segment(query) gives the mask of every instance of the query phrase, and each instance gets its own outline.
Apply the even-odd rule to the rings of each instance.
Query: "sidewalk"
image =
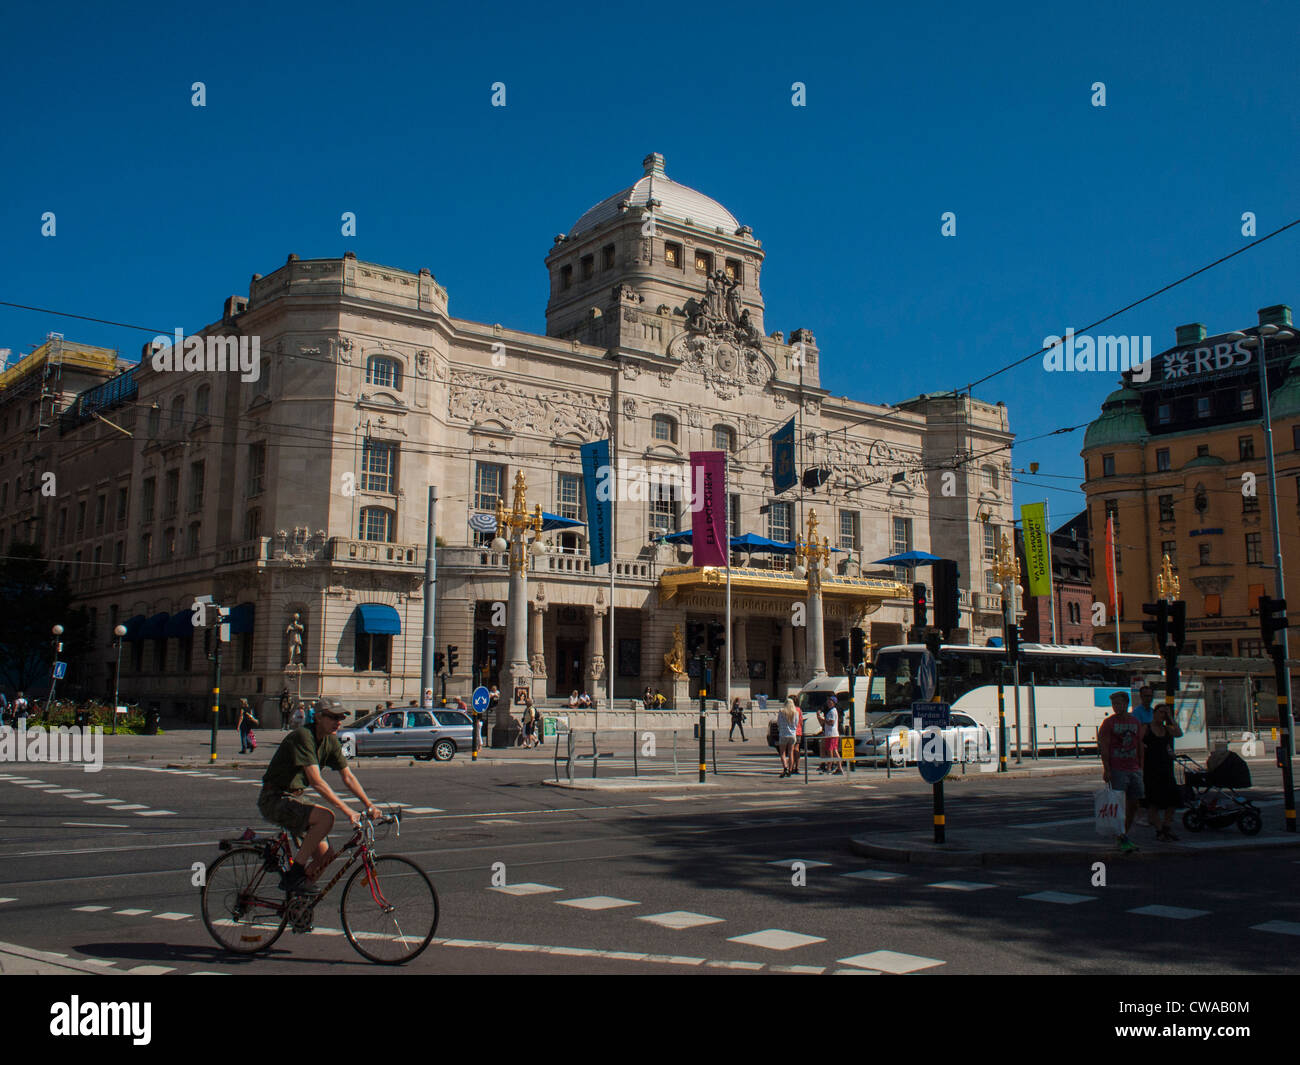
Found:
[[[12,944],[0,942],[0,975],[6,976],[25,975],[47,975],[62,976],[85,975],[103,975],[108,969],[54,954]],[[116,971],[115,975],[127,975],[122,971]]]

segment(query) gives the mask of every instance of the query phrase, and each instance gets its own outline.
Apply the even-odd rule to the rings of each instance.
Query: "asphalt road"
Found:
[[[431,873],[443,907],[437,942],[404,971],[451,973],[596,973],[809,972],[1270,974],[1294,971],[1300,904],[1294,899],[1295,852],[1247,852],[1158,861],[1108,862],[1106,886],[1094,886],[1091,866],[955,869],[891,866],[851,855],[847,838],[929,824],[929,789],[911,772],[794,784],[770,775],[738,778],[706,793],[590,793],[541,786],[550,764],[454,766],[366,759],[357,768],[373,799],[410,807],[399,837],[381,842],[379,852],[406,854]],[[216,840],[262,824],[255,808],[260,769],[175,769],[110,760],[99,774],[53,765],[0,765],[0,941],[91,960],[110,972],[297,974],[387,972],[358,956],[340,934],[336,900],[322,903],[312,935],[285,934],[268,954],[249,959],[223,954],[199,920],[193,865],[217,858]],[[1090,815],[1092,776],[1004,779],[975,775],[948,788],[949,825],[956,828]],[[505,889],[492,887],[494,864],[504,864]],[[1257,783],[1271,789],[1277,771],[1257,771]],[[803,861],[806,884],[787,866]]]

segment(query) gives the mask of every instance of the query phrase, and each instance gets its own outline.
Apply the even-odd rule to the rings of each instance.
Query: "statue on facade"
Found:
[[[300,621],[300,615],[295,613],[292,620],[284,631],[288,641],[288,659],[285,669],[302,668],[302,636],[304,628]]]
[[[684,638],[680,625],[674,625],[672,649],[663,656],[665,668],[665,673],[675,677],[685,675],[686,669]]]

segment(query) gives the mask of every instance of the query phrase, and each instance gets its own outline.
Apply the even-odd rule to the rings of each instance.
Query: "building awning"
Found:
[[[165,612],[160,612],[149,618],[142,626],[139,639],[165,639],[167,635],[167,629],[170,615]]]
[[[395,635],[401,633],[401,619],[395,608],[389,605],[368,603],[370,604],[359,604],[356,609],[357,632],[375,635]]]
[[[143,639],[142,630],[146,623],[147,619],[143,614],[132,616],[125,624],[127,631],[123,638],[129,641]]]
[[[166,637],[183,638],[193,635],[193,614],[189,611],[181,611],[170,616],[167,626]]]
[[[252,634],[254,628],[255,603],[243,603],[232,608],[229,615],[230,635]]]
[[[873,614],[888,600],[910,600],[911,586],[886,579],[823,575],[821,579],[821,590],[824,600],[849,603],[861,614]],[[807,599],[808,587],[806,579],[796,578],[791,571],[733,567],[730,572],[733,591],[755,593],[793,600]],[[681,591],[720,591],[725,587],[727,571],[722,567],[685,567],[666,568],[660,573],[659,586],[661,601],[668,602]]]

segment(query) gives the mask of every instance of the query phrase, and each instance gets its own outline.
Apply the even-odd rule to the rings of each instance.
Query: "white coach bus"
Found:
[[[1152,683],[1157,701],[1163,700],[1163,660],[1156,655],[1116,653],[1089,646],[1021,644],[1019,653],[1022,748],[1031,746],[1030,695],[1032,690],[1037,728],[1037,745],[1040,750],[1070,750],[1076,747],[1076,727],[1079,748],[1095,748],[1098,725],[1111,713],[1110,694],[1120,690],[1133,695],[1142,682]],[[1015,692],[1004,648],[943,644],[937,662],[937,697],[994,733],[998,725],[997,684],[1003,678],[1005,716],[1009,747],[1015,748]],[[871,719],[888,712],[910,711],[912,703],[921,700],[916,676],[926,647],[920,644],[887,646],[878,650],[873,664],[866,710]],[[1200,681],[1187,677],[1174,705],[1186,736],[1177,743],[1183,749],[1205,748],[1204,696]]]

